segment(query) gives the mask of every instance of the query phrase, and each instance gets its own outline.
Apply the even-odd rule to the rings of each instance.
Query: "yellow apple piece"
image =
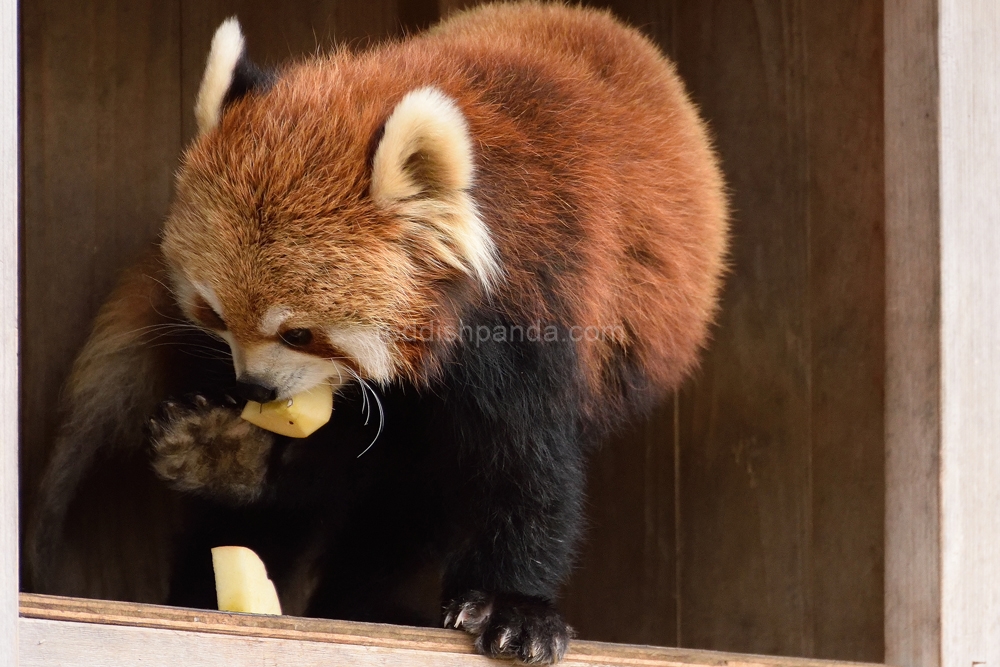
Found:
[[[282,615],[280,604],[273,582],[268,578],[265,566],[255,552],[247,548],[238,546],[224,546],[211,549],[216,583],[218,607],[221,611]]]
[[[333,406],[333,390],[329,384],[320,384],[307,391],[294,395],[290,398],[262,404],[254,401],[248,401],[241,415],[243,419],[264,429],[282,435],[295,438],[306,438],[330,420]]]

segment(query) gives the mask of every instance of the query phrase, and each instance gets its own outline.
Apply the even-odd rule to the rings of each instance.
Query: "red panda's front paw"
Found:
[[[564,657],[573,632],[551,602],[541,598],[511,594],[489,594],[472,591],[448,604],[445,609],[444,627],[463,629],[476,636],[476,649],[481,653],[492,658],[511,659],[527,664],[549,664],[557,662]]]
[[[251,502],[259,497],[262,491],[274,438],[272,434],[241,419],[239,410],[231,406],[214,405],[201,396],[195,396],[189,405],[169,401],[163,405],[162,416],[150,421],[153,469],[176,490],[198,493],[229,502],[240,503]]]

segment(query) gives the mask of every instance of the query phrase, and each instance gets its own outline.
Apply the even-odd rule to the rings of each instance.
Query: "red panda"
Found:
[[[706,129],[673,67],[646,38],[601,11],[527,3],[486,6],[459,14],[422,34],[357,52],[343,49],[264,72],[248,61],[240,28],[233,18],[217,29],[196,105],[199,134],[183,155],[173,202],[157,249],[112,295],[74,368],[62,430],[43,488],[28,552],[36,589],[210,605],[204,582],[208,547],[233,539],[261,549],[285,602],[305,614],[412,623],[414,611],[393,597],[409,574],[431,570],[443,624],[472,632],[483,654],[545,664],[563,657],[571,632],[553,602],[569,571],[580,526],[587,451],[628,418],[640,416],[692,371],[716,310],[727,242],[727,212],[722,175]],[[159,534],[157,553],[119,575],[130,584],[108,584],[114,575],[83,572],[65,534],[77,488],[102,451],[146,459],[181,511]],[[261,401],[285,397],[327,382],[338,392],[332,422],[304,441],[291,441],[241,421],[234,396]]]

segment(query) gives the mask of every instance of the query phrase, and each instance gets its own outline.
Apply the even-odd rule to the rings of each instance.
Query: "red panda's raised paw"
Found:
[[[476,636],[475,644],[477,651],[489,657],[501,659],[511,659],[524,664],[551,664],[559,661],[565,656],[573,631],[550,602],[536,597],[506,594],[489,594],[473,591],[447,604],[445,611],[444,627],[463,629]]]
[[[241,419],[239,410],[232,406],[214,405],[198,394],[187,403],[169,401],[163,404],[160,417],[151,419],[149,425],[153,467],[158,476],[180,491],[195,492],[235,504],[251,502],[260,496],[266,476],[269,458],[274,439],[273,435]]]

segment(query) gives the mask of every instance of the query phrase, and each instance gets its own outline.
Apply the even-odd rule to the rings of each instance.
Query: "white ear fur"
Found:
[[[220,117],[224,100],[231,85],[235,68],[244,50],[244,38],[239,23],[235,17],[230,17],[223,22],[215,32],[205,70],[196,100],[195,111],[199,134],[204,134],[216,126]]]
[[[488,228],[480,218],[469,192],[474,174],[472,143],[465,117],[453,100],[435,88],[420,88],[409,93],[398,103],[387,121],[373,160],[371,194],[375,203],[435,233],[423,237],[439,260],[474,276],[488,289],[499,279],[500,270],[495,247]]]

